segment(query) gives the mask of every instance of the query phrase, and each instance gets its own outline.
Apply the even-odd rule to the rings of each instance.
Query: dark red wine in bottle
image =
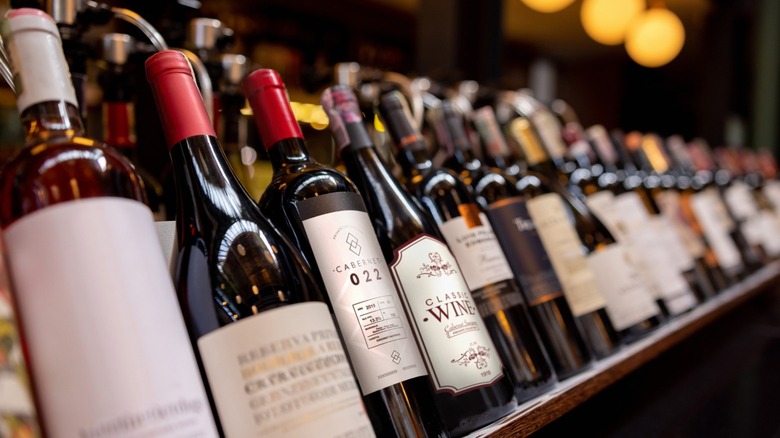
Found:
[[[408,108],[403,96],[397,91],[382,96],[379,107],[385,127],[399,148],[396,160],[401,166],[408,188],[435,222],[455,256],[474,299],[494,342],[497,346],[506,370],[513,378],[519,403],[547,389],[555,380],[548,358],[542,347],[528,315],[525,303],[510,267],[489,222],[466,185],[450,170],[437,168],[433,165],[422,136],[412,124]]]
[[[26,135],[26,146],[0,173],[0,217],[17,307],[44,436],[57,437],[101,437],[109,435],[170,437],[187,436],[217,437],[217,432],[167,268],[138,174],[120,152],[85,136],[55,21],[38,9],[9,10],[0,29],[10,57],[18,95],[17,103]]]
[[[425,366],[382,251],[361,197],[353,183],[344,175],[313,160],[308,152],[300,129],[293,115],[282,80],[274,70],[263,69],[251,72],[243,82],[243,88],[253,110],[255,121],[274,168],[274,178],[260,200],[260,208],[274,224],[292,239],[310,264],[322,287],[327,291],[326,298],[333,310],[375,430],[378,436],[442,436],[446,434],[436,409]]]
[[[463,276],[464,269],[443,241],[439,231],[395,178],[381,159],[363,123],[361,113],[354,95],[347,86],[334,86],[322,94],[322,104],[331,121],[330,126],[348,174],[359,188],[373,222],[385,259],[390,261],[391,271],[423,354],[436,395],[436,405],[451,435],[460,436],[498,419],[512,411],[517,404],[512,382],[504,372],[502,362]]]
[[[225,435],[302,436],[372,436],[372,429],[332,317],[311,270],[288,239],[283,237],[267,220],[232,172],[206,112],[186,58],[178,51],[162,51],[146,60],[146,71],[164,127],[172,161],[177,190],[177,228],[178,250],[174,278],[181,306]]]

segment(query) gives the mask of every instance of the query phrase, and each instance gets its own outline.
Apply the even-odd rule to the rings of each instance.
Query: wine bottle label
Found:
[[[613,243],[605,248],[592,253],[588,257],[588,262],[595,275],[599,289],[604,295],[606,299],[606,310],[612,323],[617,330],[623,330],[661,313],[652,296],[629,253],[618,243]]]
[[[448,392],[456,395],[466,391],[491,385],[503,376],[503,365],[470,293],[454,257],[445,244],[428,235],[420,235],[397,249],[395,258],[390,266],[395,281],[420,343],[433,385],[437,392]]]
[[[513,278],[513,275],[494,233],[484,213],[479,212],[478,207],[474,204],[463,204],[458,207],[462,216],[452,219],[440,225],[440,230],[461,268],[462,273],[470,290],[478,289],[484,286]]]
[[[593,272],[588,262],[583,244],[572,222],[571,213],[567,211],[562,200],[558,194],[548,193],[532,199],[527,202],[528,211],[535,225],[541,240],[554,268],[555,272],[563,287],[563,291],[574,315],[579,316],[605,307],[606,301],[599,289]]]
[[[225,436],[256,436],[271,437],[304,436],[341,437],[345,436],[374,437],[373,430],[363,407],[360,394],[326,303],[310,302],[291,305],[266,311],[223,327],[207,334],[197,341],[203,363]]]
[[[757,214],[758,214],[758,206],[751,190],[743,181],[736,180],[724,191],[724,199],[726,204],[733,214],[735,218],[739,221],[745,220]]]
[[[644,233],[643,239],[649,242],[648,232],[654,240],[652,247],[663,255],[661,263],[670,264],[672,269],[680,273],[693,269],[695,262],[686,249],[676,229],[665,215],[650,215],[637,193],[628,192],[615,197],[615,210],[621,214],[626,239],[628,234],[635,235],[639,233]],[[654,264],[660,262],[656,260]]]
[[[507,258],[514,271],[528,304],[532,306],[557,298],[563,294],[563,289],[555,273],[553,266],[540,238],[535,226],[529,215],[525,201],[517,197],[503,200],[492,204],[488,207],[487,214],[494,227],[495,232]]]
[[[541,139],[548,154],[551,159],[559,159],[565,156],[567,149],[566,145],[561,134],[561,126],[552,113],[544,109],[540,109],[532,114],[532,120],[539,133]]]
[[[412,378],[426,375],[426,369],[415,341],[370,220],[360,195],[353,193],[337,192],[314,197],[298,203],[299,212],[321,276],[323,280],[363,394],[366,395]]]
[[[722,206],[717,192],[710,189],[692,195],[691,203],[691,207],[707,239],[708,240],[721,268],[726,269],[731,269],[736,268],[742,264],[740,253],[733,240],[729,234],[729,230],[724,228],[721,218],[722,214]]]
[[[216,437],[217,433],[173,287],[155,232],[151,212],[143,203],[120,198],[90,198],[51,206],[28,215],[8,227],[4,235],[9,254],[9,264],[31,361],[30,370],[38,389],[38,402],[44,414],[44,425],[50,437],[109,438],[135,436],[175,437]]]
[[[480,212],[476,204],[462,204],[458,206],[461,216],[450,220],[440,225],[440,230],[457,261],[478,308],[480,314],[484,317],[523,303],[522,297],[515,288],[508,286],[507,282],[513,281],[513,274],[485,214]]]
[[[699,259],[704,257],[706,249],[700,238],[691,228],[681,208],[682,204],[680,195],[676,192],[668,190],[657,194],[655,199],[663,215],[668,218],[676,229],[684,247],[690,256],[695,259]]]
[[[761,210],[755,215],[745,221],[741,228],[743,234],[750,245],[755,246],[761,246],[766,254],[771,257],[775,257],[780,255],[780,221],[775,213],[765,210]]]
[[[678,253],[684,249],[672,241],[677,237],[668,233],[671,229],[662,216],[650,216],[644,204],[636,193],[628,192],[615,197],[616,210],[621,213],[623,220],[623,226],[626,231],[626,242],[632,254],[637,255],[638,268],[653,292],[653,297],[663,299],[667,304],[671,301],[682,302],[679,297],[685,295],[692,295],[690,288],[682,273],[685,269],[680,261],[682,255]],[[677,314],[689,308],[672,311],[670,307],[671,312]],[[694,265],[691,259],[690,268]]]
[[[587,196],[585,204],[588,208],[607,228],[616,240],[620,241],[624,241],[626,237],[625,232],[622,228],[620,215],[615,206],[615,196],[610,191],[600,191]]]
[[[9,437],[32,437],[40,435],[32,399],[21,346],[17,330],[17,322],[15,317],[6,273],[4,268],[5,262],[1,259],[4,252],[0,247],[0,395],[0,431],[4,431]]]

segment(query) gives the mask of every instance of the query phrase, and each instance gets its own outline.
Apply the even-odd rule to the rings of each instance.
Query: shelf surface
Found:
[[[515,412],[493,424],[472,433],[468,438],[488,437],[493,438],[527,436],[543,427],[589,399],[611,385],[688,337],[737,306],[751,298],[763,290],[780,276],[780,262],[773,262],[750,276],[740,283],[723,291],[691,311],[669,321],[647,336],[623,348],[611,356],[593,363],[591,368],[556,385],[550,391],[520,405]]]

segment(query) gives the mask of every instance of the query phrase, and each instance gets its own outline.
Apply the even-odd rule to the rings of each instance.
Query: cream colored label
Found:
[[[336,437],[374,437],[373,430],[362,404],[361,396],[327,306],[323,303],[311,302],[291,305],[266,311],[220,328],[198,339],[198,345],[224,433],[229,437],[252,436],[275,437],[301,436]]]
[[[729,234],[729,230],[723,227],[722,212],[722,206],[717,192],[711,189],[692,195],[691,206],[698,221],[718,260],[719,265],[725,269],[729,269],[734,268],[742,264],[741,257],[736,245]]]
[[[591,268],[595,274],[598,286],[605,297],[607,304],[606,309],[612,323],[617,330],[622,330],[659,314],[660,310],[657,305],[633,262],[623,247],[617,242],[599,251],[589,254],[588,259]]]
[[[446,245],[430,236],[421,235],[396,250],[396,257],[391,265],[393,275],[415,329],[435,390],[457,394],[468,390],[490,385],[503,376],[503,368],[497,351],[488,333],[454,257]]]
[[[685,218],[681,208],[681,199],[679,193],[669,190],[658,193],[656,197],[656,201],[663,215],[669,219],[677,231],[679,237],[683,245],[690,257],[696,259],[704,257],[706,249],[698,235],[693,231]]]
[[[742,181],[736,180],[724,191],[724,199],[728,207],[734,215],[736,219],[742,221],[758,214],[758,206],[749,187]]]
[[[514,278],[512,272],[501,249],[485,214],[478,213],[479,221],[469,224],[463,216],[452,219],[440,225],[440,230],[444,236],[446,241],[456,258],[470,290],[475,290],[490,284]]]
[[[550,193],[532,199],[527,202],[528,210],[563,288],[564,294],[575,316],[579,316],[605,307],[606,301],[599,289],[593,272],[587,260],[585,247],[580,239],[572,222],[570,215],[558,194]]]
[[[615,206],[615,196],[610,191],[599,191],[588,196],[586,200],[586,204],[589,209],[607,228],[616,240],[621,241],[625,239],[625,231],[622,227],[620,215]]]
[[[552,113],[544,109],[539,109],[532,114],[532,120],[536,127],[547,152],[552,159],[558,159],[565,156],[567,148],[561,133],[561,126]]]
[[[654,298],[661,298],[666,302],[675,300],[678,296],[692,294],[690,288],[682,274],[688,264],[686,259],[684,267],[679,253],[683,248],[677,246],[677,242],[673,242],[675,235],[670,235],[667,222],[663,216],[651,216],[638,194],[629,192],[616,197],[616,209],[622,213],[623,223],[627,233],[626,240],[632,252],[637,258],[638,265],[643,277],[653,292]]]
[[[31,360],[30,366],[47,432],[50,437],[123,438],[146,436],[163,437],[216,437],[217,433],[173,286],[156,235],[150,210],[140,202],[117,198],[92,198],[54,205],[28,215],[10,226],[4,234],[22,324]]]
[[[320,215],[304,220],[303,224],[328,294],[363,394],[366,395],[406,380],[426,374],[425,366],[415,341],[369,218],[365,212],[354,210],[341,210]]]

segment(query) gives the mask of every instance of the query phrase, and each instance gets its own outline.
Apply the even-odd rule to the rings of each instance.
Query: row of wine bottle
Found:
[[[723,168],[717,169],[703,144],[634,133],[613,139],[599,126],[585,130],[572,118],[562,126],[551,110],[525,93],[501,93],[496,102],[502,121],[489,106],[470,112],[448,100],[431,101],[426,120],[440,149],[435,158],[411,118],[404,96],[395,90],[381,95],[375,107],[397,148],[398,175],[378,153],[351,88],[334,85],[321,96],[345,174],[311,159],[279,74],[263,68],[250,73],[241,84],[274,170],[274,179],[256,203],[234,175],[207,114],[187,59],[178,51],[163,51],[146,60],[146,73],[163,125],[176,179],[176,250],[172,279],[159,245],[140,176],[121,154],[97,141],[85,138],[55,22],[39,10],[10,10],[1,28],[14,73],[27,145],[0,173],[0,219],[13,291],[43,431],[50,437],[208,436],[462,436],[511,413],[523,402],[582,370],[737,281],[780,252],[780,227],[774,210],[780,189],[748,172],[732,177],[742,156],[722,150]],[[479,159],[473,147],[476,138],[485,151]]]

